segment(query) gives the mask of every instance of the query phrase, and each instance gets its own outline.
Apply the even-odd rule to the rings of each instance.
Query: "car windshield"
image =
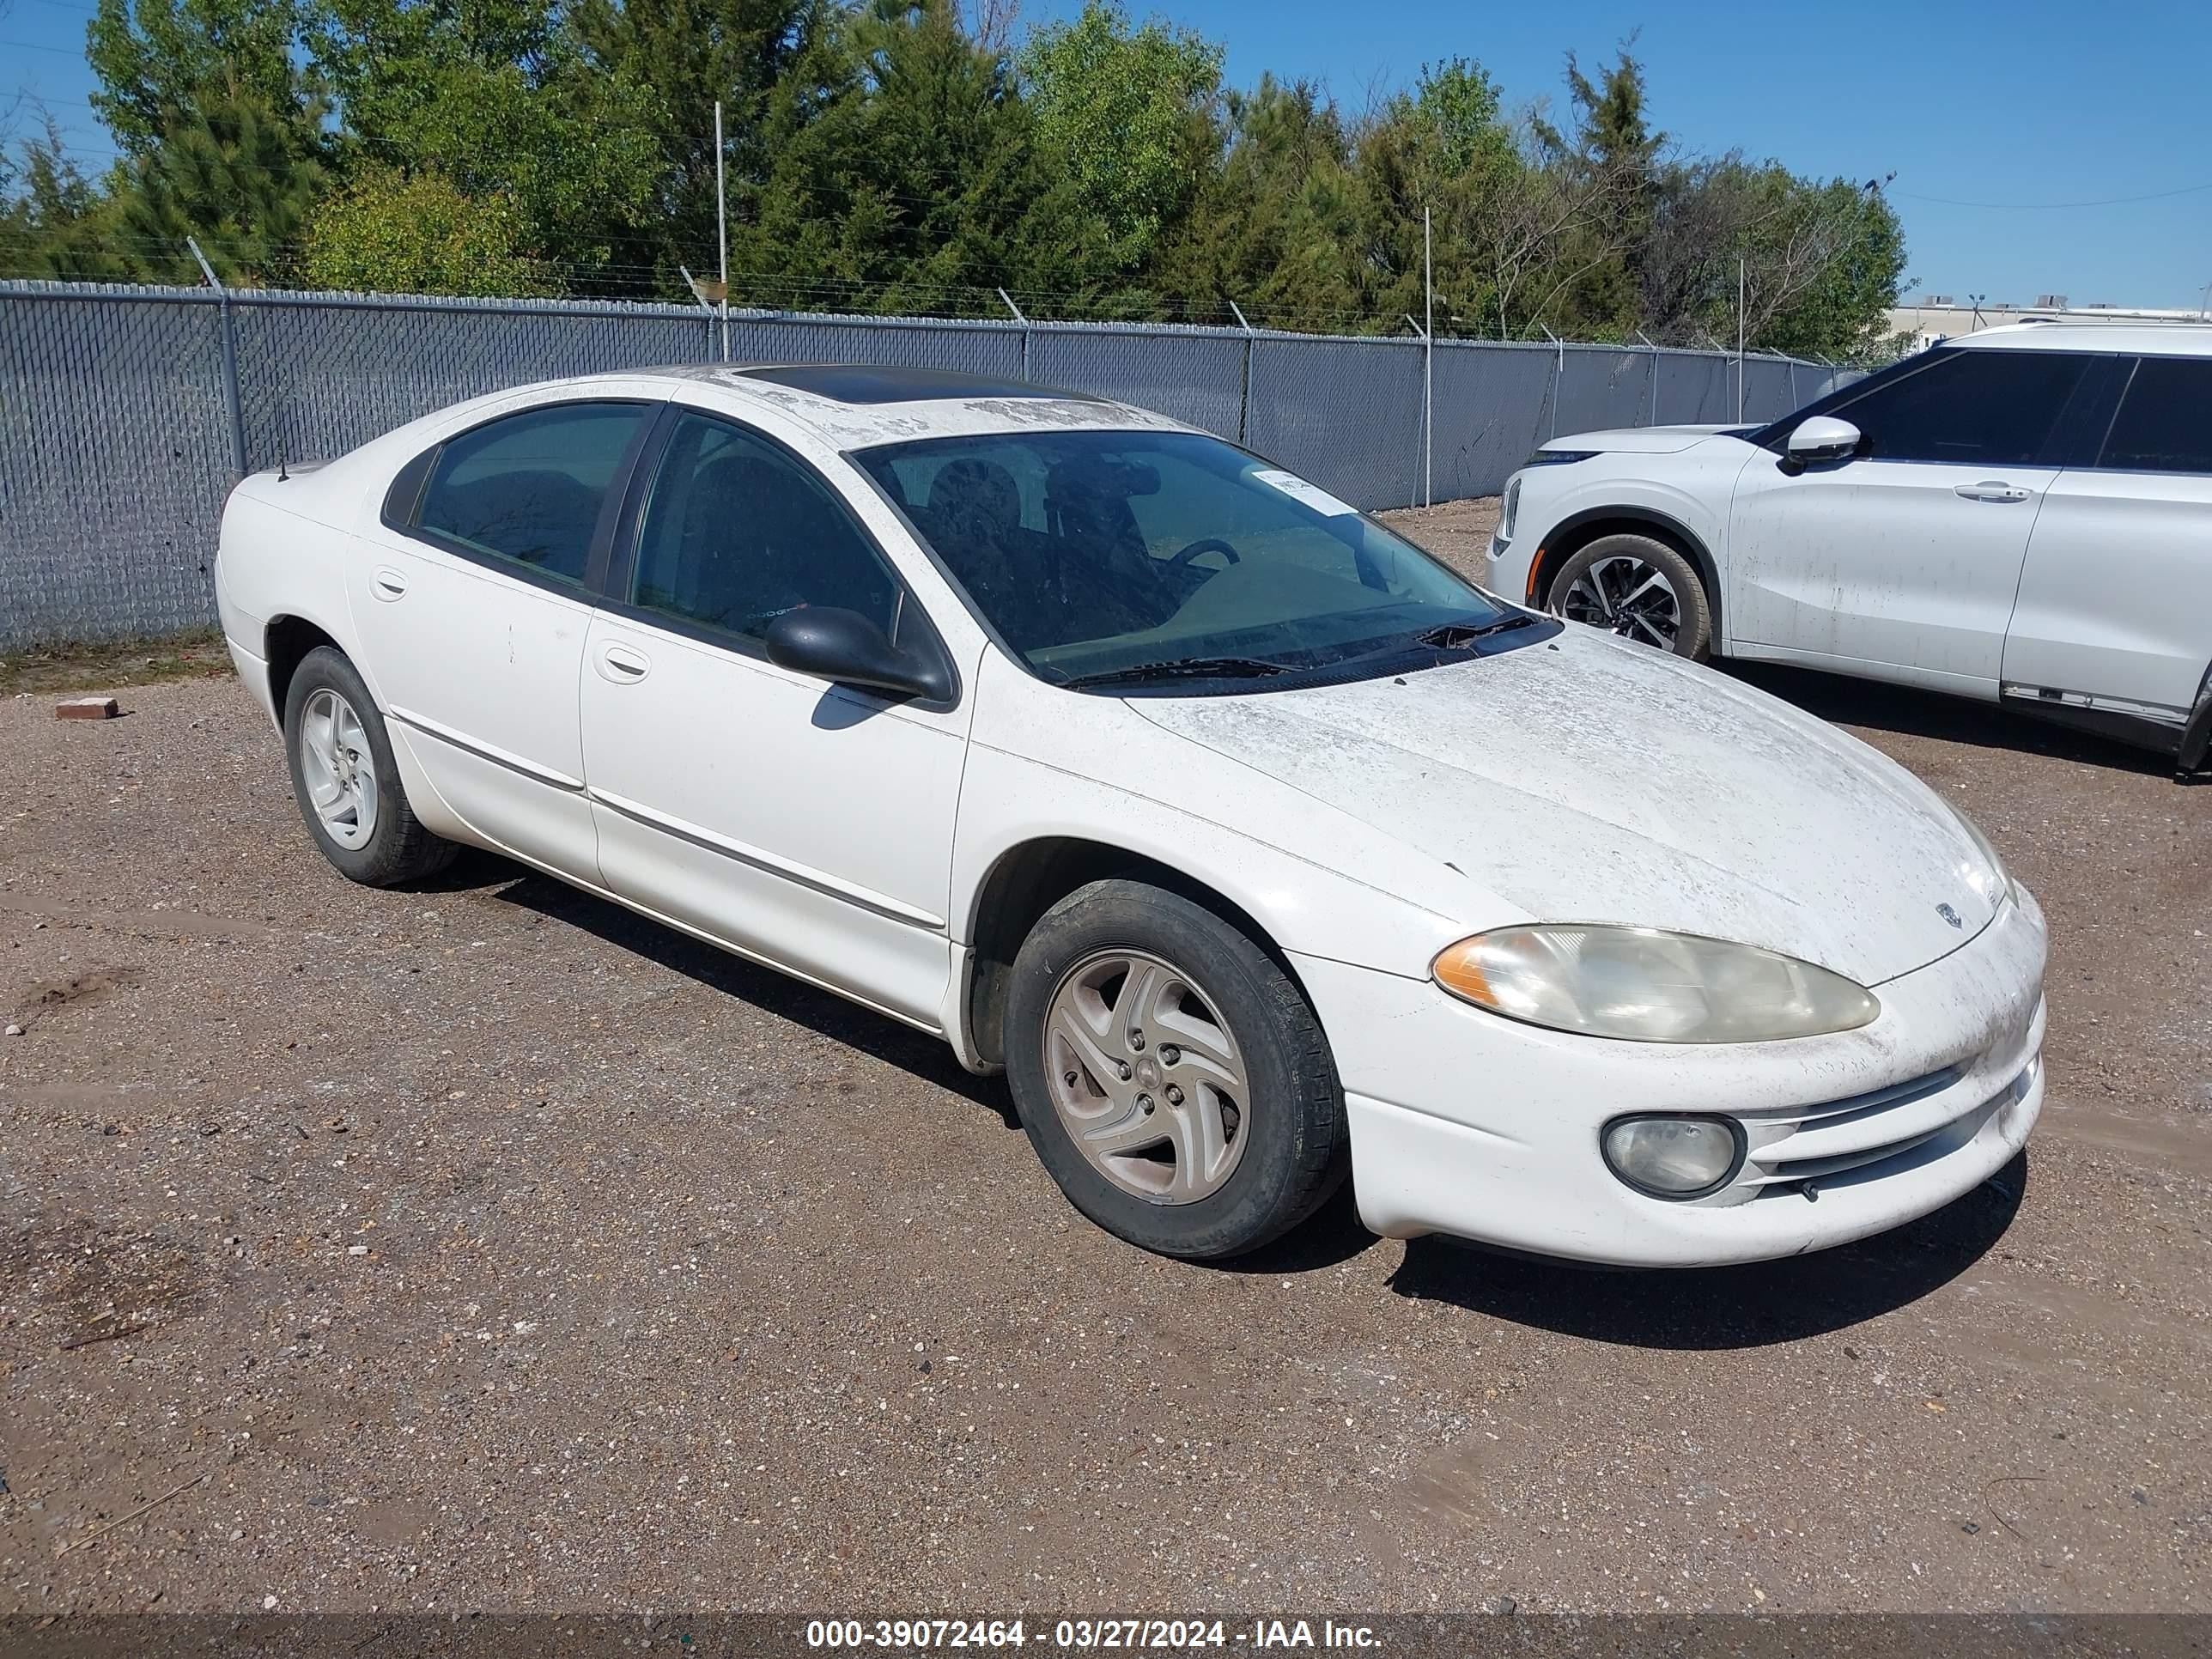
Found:
[[[1034,673],[1061,684],[1273,680],[1363,658],[1398,659],[1427,647],[1457,646],[1528,622],[1322,489],[1223,441],[1200,434],[1160,431],[1048,431],[916,441],[857,452],[853,458],[903,512],[989,626]]]

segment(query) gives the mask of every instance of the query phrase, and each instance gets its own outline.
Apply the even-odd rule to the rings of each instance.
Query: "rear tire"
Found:
[[[1713,637],[1711,598],[1695,566],[1675,549],[1653,538],[1631,532],[1602,536],[1573,555],[1553,579],[1547,599],[1552,614],[1606,629],[1618,635],[1701,662],[1708,659]]]
[[[342,652],[327,645],[308,653],[294,672],[286,694],[283,729],[293,790],[307,829],[326,859],[349,880],[380,888],[421,879],[446,868],[459,850],[457,844],[434,835],[417,821],[407,799],[383,718],[356,670]]]
[[[1256,1249],[1310,1218],[1349,1172],[1348,1134],[1340,1084],[1325,1038],[1303,994],[1279,964],[1241,930],[1188,898],[1138,881],[1094,881],[1056,903],[1036,925],[1014,961],[1006,1018],[1006,1067],[1016,1108],[1040,1158],[1076,1208],[1111,1233],[1156,1254],[1194,1260],[1219,1260]]]

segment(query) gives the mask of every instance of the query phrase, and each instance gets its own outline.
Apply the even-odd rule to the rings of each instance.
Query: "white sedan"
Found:
[[[1192,1259],[1247,1252],[1301,1222],[1350,1174],[1364,1223],[1387,1236],[1440,1231],[1594,1262],[1691,1265],[1784,1255],[1863,1237],[1945,1205],[2013,1158],[2041,1108],[2045,923],[1970,823],[1897,765],[1790,707],[1693,666],[1492,599],[1310,483],[1171,420],[1111,402],[927,371],[793,367],[635,371],[521,388],[434,414],[328,464],[251,477],[226,507],[216,586],[235,663],[283,732],[306,826],[331,863],[356,881],[399,884],[436,870],[462,842],[486,848],[937,1035],[975,1073],[1004,1070],[1035,1150],[1077,1208],[1127,1241]]]

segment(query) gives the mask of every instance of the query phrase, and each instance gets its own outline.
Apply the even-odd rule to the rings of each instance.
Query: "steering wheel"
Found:
[[[1174,567],[1187,567],[1196,556],[1209,552],[1220,552],[1231,565],[1240,562],[1240,556],[1232,545],[1219,538],[1206,538],[1192,542],[1176,553],[1168,562]]]

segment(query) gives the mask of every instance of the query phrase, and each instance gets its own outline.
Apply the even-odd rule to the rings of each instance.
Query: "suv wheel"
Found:
[[[1549,606],[1555,616],[1605,629],[1620,636],[1700,661],[1709,657],[1711,638],[1711,599],[1696,569],[1679,551],[1651,537],[1620,532],[1600,538],[1576,553],[1559,571],[1550,588]]]
[[[1192,1260],[1231,1257],[1265,1244],[1313,1214],[1346,1176],[1350,1153],[1340,1089],[1323,1035],[1302,994],[1280,966],[1240,930],[1182,896],[1132,880],[1103,880],[1079,889],[1042,917],[1017,955],[1006,1014],[1008,1076],[1018,1111],[1042,1161],[1075,1206],[1106,1230],[1150,1251]]]

